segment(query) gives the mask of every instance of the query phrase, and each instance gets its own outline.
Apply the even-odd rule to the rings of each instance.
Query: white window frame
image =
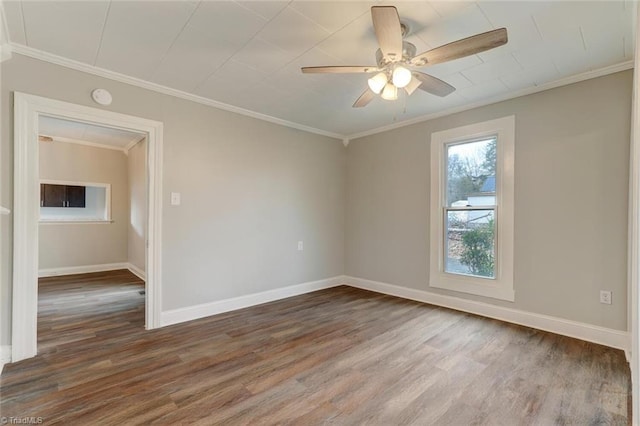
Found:
[[[44,218],[40,217],[39,222],[41,224],[58,224],[81,223],[112,223],[111,214],[111,184],[105,183],[86,182],[45,179],[40,179],[40,184],[69,185],[89,187],[105,188],[105,218],[66,217]]]
[[[431,188],[430,199],[431,207],[430,230],[430,264],[429,283],[430,287],[450,290],[514,302],[515,292],[513,287],[514,231],[514,167],[515,115],[432,133],[431,138]],[[496,231],[495,278],[486,278],[445,272],[445,245],[446,231],[444,223],[446,203],[446,178],[447,169],[446,165],[447,145],[474,141],[493,136],[497,137],[496,158],[496,198],[495,215]]]

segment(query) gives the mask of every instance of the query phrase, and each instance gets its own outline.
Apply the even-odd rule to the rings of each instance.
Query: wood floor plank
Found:
[[[0,382],[0,412],[2,416],[41,416],[47,424],[135,425],[140,424],[264,424],[480,425],[629,424],[630,371],[621,351],[541,331],[437,307],[347,287],[338,287],[151,331],[144,331],[144,283],[126,270],[40,279],[39,293],[38,357],[5,366]]]

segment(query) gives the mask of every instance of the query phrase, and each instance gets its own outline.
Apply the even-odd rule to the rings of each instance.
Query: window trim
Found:
[[[113,223],[111,212],[112,214],[111,201],[111,183],[100,183],[62,180],[48,179],[40,179],[38,184],[70,185],[89,187],[105,188],[105,218],[81,217],[76,217],[72,216],[64,217],[51,217],[43,218],[39,216],[39,224],[48,224],[95,223],[102,223],[104,224]]]
[[[514,156],[515,134],[515,115],[505,117],[432,133],[431,140],[430,243],[430,257],[429,286],[513,302],[516,298],[513,286],[514,267]],[[446,161],[447,145],[476,140],[492,136],[497,136],[496,193],[495,213],[496,217],[496,265],[495,278],[483,278],[460,274],[448,273],[444,271],[445,257],[444,243],[445,239],[444,215],[446,204]]]

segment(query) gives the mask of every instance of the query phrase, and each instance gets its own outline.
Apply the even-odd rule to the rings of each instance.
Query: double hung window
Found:
[[[506,300],[514,301],[513,280],[513,175],[515,118],[512,116],[434,133],[431,140],[431,233],[430,286]]]

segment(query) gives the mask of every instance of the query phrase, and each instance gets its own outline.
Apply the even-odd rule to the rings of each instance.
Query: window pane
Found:
[[[488,139],[465,143],[447,145],[447,206],[457,207],[466,206],[490,206],[495,205],[496,138]]]
[[[463,211],[446,211],[446,248],[445,271],[451,273],[465,274],[489,278],[495,278],[494,210],[467,210]]]

